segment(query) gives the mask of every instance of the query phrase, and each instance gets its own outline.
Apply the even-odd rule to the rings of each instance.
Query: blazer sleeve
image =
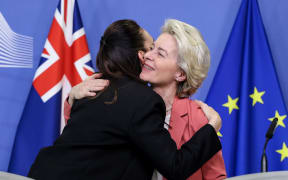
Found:
[[[177,147],[175,143],[171,138],[169,132],[163,127],[165,107],[162,98],[155,94],[143,101],[131,119],[129,131],[129,136],[138,149],[154,166],[163,176],[170,180],[182,180],[186,179],[197,170],[208,160],[221,149],[221,144],[213,127],[207,124],[198,131],[189,141],[182,145],[181,149],[177,150]]]
[[[203,179],[206,180],[221,180],[227,178],[224,161],[223,159],[222,152],[223,151],[219,151],[207,162],[202,166],[201,171],[202,169]]]

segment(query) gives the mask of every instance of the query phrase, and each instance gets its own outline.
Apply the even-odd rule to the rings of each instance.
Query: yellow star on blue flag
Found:
[[[262,104],[264,103],[262,99],[262,97],[265,93],[265,91],[259,92],[258,91],[256,87],[254,89],[254,93],[250,95],[250,98],[254,99],[253,100],[252,106],[253,104],[253,106],[258,102]]]
[[[223,103],[223,106],[228,108],[229,110],[229,114],[231,114],[233,110],[233,109],[237,109],[238,111],[239,107],[238,108],[237,103],[239,99],[239,98],[232,99],[229,94],[228,96],[228,103],[227,101],[224,105]]]
[[[281,163],[285,158],[288,158],[288,149],[285,143],[283,143],[282,149],[276,150],[277,153],[281,154],[281,161],[280,159]]]
[[[275,116],[271,118],[268,119],[271,121],[273,121],[274,118],[277,118],[278,119],[277,126],[279,126],[279,125],[285,128],[286,127],[283,121],[284,121],[284,119],[288,116],[286,115],[280,115],[277,109],[275,112]]]

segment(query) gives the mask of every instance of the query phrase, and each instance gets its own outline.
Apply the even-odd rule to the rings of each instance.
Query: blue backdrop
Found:
[[[125,18],[130,18],[135,20],[150,32],[155,39],[159,34],[160,28],[166,18],[175,18],[191,24],[197,27],[202,33],[211,51],[212,61],[208,77],[199,91],[195,96],[200,99],[205,99],[225,46],[241,2],[241,0],[223,0],[219,1],[209,0],[180,1],[162,0],[155,1],[149,0],[144,1],[124,0],[120,1],[118,0],[80,0],[79,3],[81,13],[88,40],[88,44],[93,59],[95,59],[98,47],[100,36],[108,25],[115,20]],[[41,0],[1,0],[0,5],[0,11],[4,16],[13,30],[24,35],[32,36],[34,39],[34,65],[32,69],[28,69],[20,70],[1,68],[0,74],[4,71],[9,74],[12,78],[16,76],[20,78],[17,82],[9,81],[5,88],[0,89],[0,96],[7,94],[6,89],[21,87],[21,101],[25,101],[32,79],[35,69],[35,64],[38,64],[45,40],[47,36],[58,0],[51,0],[47,1]],[[288,5],[288,0],[258,0],[263,21],[268,38],[282,91],[287,105],[288,101],[288,73],[286,69],[288,66],[288,20],[287,22],[288,13],[287,9]],[[1,111],[5,106],[1,103]],[[95,65],[95,60],[92,64]],[[3,83],[1,75],[1,82]]]
[[[210,49],[212,60],[209,74],[203,85],[194,96],[194,98],[205,100],[225,47],[239,8],[242,0],[222,0],[220,1],[210,0],[179,1],[163,0],[154,1],[150,0],[143,1],[127,0],[79,0],[79,6],[88,41],[89,48],[92,56],[94,68],[95,66],[95,59],[98,48],[100,37],[107,26],[115,20],[126,18],[134,19],[143,27],[156,39],[159,34],[160,28],[166,18],[172,18],[179,19],[197,27],[202,33]],[[41,53],[51,25],[54,12],[59,0],[0,0],[0,11],[12,30],[17,33],[23,35],[33,37],[33,68],[8,68],[0,67],[0,131],[11,131],[12,133],[16,130],[10,127],[17,127],[20,118],[30,89],[34,74],[40,59]],[[288,5],[288,0],[259,0],[259,6],[275,66],[286,105],[288,108],[288,74],[288,53],[287,49],[288,45],[288,13],[287,9]],[[6,137],[0,136],[0,155],[9,145],[12,139]],[[11,157],[0,157],[0,162],[7,160]],[[0,166],[0,170],[6,170],[5,167]]]

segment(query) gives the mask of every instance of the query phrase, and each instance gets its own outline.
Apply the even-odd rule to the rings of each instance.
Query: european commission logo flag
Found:
[[[258,4],[256,0],[243,0],[234,25],[225,49],[224,53],[208,95],[206,102],[217,110],[221,116],[223,121],[223,125],[219,134],[223,147],[223,154],[228,176],[233,176],[260,172],[262,151],[265,141],[265,134],[272,120],[277,116],[278,120],[274,136],[270,141],[267,147],[266,151],[268,159],[268,171],[288,170],[288,125],[287,110],[284,103],[274,67],[272,58],[261,17],[259,10]]]
[[[81,19],[77,1],[73,0],[61,0],[56,10],[47,40],[43,51],[41,57],[40,63],[35,73],[31,90],[18,127],[10,162],[9,167],[9,172],[26,176],[36,156],[41,148],[51,145],[60,133],[60,127],[63,108],[63,101],[66,97],[71,87],[81,82],[89,75],[93,73],[91,66],[91,60],[84,30]]]

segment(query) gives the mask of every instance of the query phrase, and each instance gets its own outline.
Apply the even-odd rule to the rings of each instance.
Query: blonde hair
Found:
[[[195,93],[196,91],[201,85],[203,81],[207,76],[208,71],[210,66],[210,53],[208,48],[202,37],[201,33],[194,27],[190,25],[180,21],[173,19],[167,19],[162,29],[162,33],[167,33],[171,35],[176,39],[178,47],[178,56],[177,63],[179,67],[183,70],[186,75],[186,81],[178,83],[177,90],[177,96],[180,98],[188,97]]]

